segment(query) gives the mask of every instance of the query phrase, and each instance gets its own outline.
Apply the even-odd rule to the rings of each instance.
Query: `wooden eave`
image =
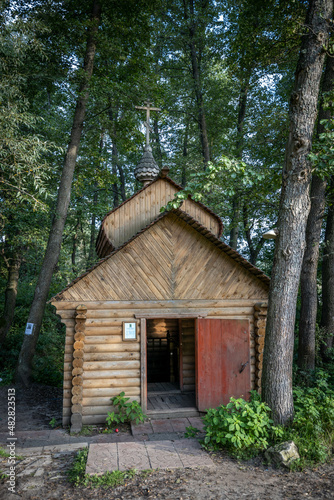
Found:
[[[115,248],[112,242],[108,237],[105,228],[104,223],[107,218],[113,213],[117,211],[120,207],[124,205],[151,186],[155,183],[162,178],[179,190],[183,190],[182,186],[179,185],[175,182],[168,176],[163,177],[159,176],[154,180],[145,186],[135,193],[129,198],[123,202],[118,206],[110,211],[106,214],[102,221],[96,241],[96,251],[99,256],[104,257],[110,254]],[[211,215],[217,220],[219,227],[219,232],[218,237],[221,237],[223,230],[223,224],[221,218],[216,214],[209,208],[200,202],[192,200],[190,195],[187,197],[197,204]]]
[[[152,226],[162,219],[166,217],[170,214],[175,214],[189,225],[192,227],[225,253],[244,268],[269,287],[270,282],[270,278],[258,268],[250,263],[235,250],[220,240],[205,227],[188,214],[180,209],[175,209],[163,212],[158,217],[123,244],[106,256],[84,273],[74,280],[60,292],[50,299],[48,302],[58,301],[62,300],[61,295],[79,281],[92,272],[92,271],[125,247],[131,242],[147,231]]]

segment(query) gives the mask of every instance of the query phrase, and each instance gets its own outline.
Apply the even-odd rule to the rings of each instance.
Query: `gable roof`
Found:
[[[74,280],[64,289],[53,297],[49,302],[62,300],[62,294],[88,275],[106,261],[114,256],[136,239],[147,231],[161,220],[167,217],[171,214],[175,214],[176,216],[203,236],[242,267],[268,287],[270,282],[270,278],[264,274],[261,270],[251,264],[236,251],[220,240],[191,216],[180,209],[175,209],[161,214],[153,221],[126,242],[116,249],[115,249],[107,256],[102,259],[96,264],[80,276]]]
[[[121,209],[135,198],[140,197],[140,194],[147,190],[156,183],[162,180],[165,181],[179,191],[184,189],[167,176],[161,175],[154,180],[135,193],[129,198],[113,209],[106,214],[101,223],[98,235],[96,241],[96,251],[100,257],[104,257],[116,248],[118,245],[110,239],[110,233],[108,236],[108,230],[105,225],[108,225],[107,219]],[[221,218],[210,209],[200,202],[192,200],[190,194],[187,199],[198,206],[212,217],[216,221],[218,230],[217,234],[218,238],[221,236],[223,229],[223,224]],[[137,226],[134,232],[131,236],[139,231],[139,227]],[[123,241],[118,242],[123,244]],[[166,203],[170,200],[166,200]],[[146,226],[147,220],[144,226]]]

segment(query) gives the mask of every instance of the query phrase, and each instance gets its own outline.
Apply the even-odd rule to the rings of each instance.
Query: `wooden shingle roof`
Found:
[[[185,212],[179,209],[174,209],[161,214],[153,221],[126,242],[117,248],[80,276],[74,280],[64,289],[53,297],[50,301],[58,301],[62,300],[62,294],[90,273],[104,262],[111,258],[119,252],[131,242],[147,231],[159,221],[171,214],[175,214],[178,218],[182,219],[185,223],[193,228],[232,259],[263,283],[269,287],[270,278],[240,255],[237,251],[233,249],[210,232],[207,228],[203,226],[195,219]]]

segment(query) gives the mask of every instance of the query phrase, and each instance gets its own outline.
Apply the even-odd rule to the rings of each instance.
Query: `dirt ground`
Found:
[[[17,473],[24,473],[17,478],[16,495],[9,493],[4,479],[0,485],[0,500],[10,500],[20,498],[30,500],[49,500],[53,499],[80,500],[90,499],[121,500],[163,499],[178,500],[238,500],[243,498],[253,500],[308,499],[334,499],[334,462],[321,466],[314,470],[307,470],[295,473],[264,465],[260,458],[246,462],[240,462],[229,457],[224,453],[216,452],[211,454],[217,468],[195,469],[181,469],[166,471],[155,471],[151,473],[138,474],[126,484],[117,488],[93,489],[72,486],[67,480],[67,472],[75,458],[75,453],[63,452],[43,455],[43,457],[32,457],[22,458],[17,465]],[[17,390],[17,404],[18,430],[39,430],[48,428],[48,422],[53,418],[59,419],[61,411],[61,390],[39,386],[35,386],[28,390]],[[6,431],[6,408],[7,391],[0,389],[0,428],[2,432]],[[37,460],[42,464],[39,475],[33,478],[27,473]]]

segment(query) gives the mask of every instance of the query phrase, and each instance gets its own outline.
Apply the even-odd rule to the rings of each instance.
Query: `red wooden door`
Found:
[[[250,353],[249,320],[198,319],[196,331],[196,397],[198,410],[202,411],[228,403],[231,396],[237,398],[241,396],[248,400],[251,387],[250,374]]]

